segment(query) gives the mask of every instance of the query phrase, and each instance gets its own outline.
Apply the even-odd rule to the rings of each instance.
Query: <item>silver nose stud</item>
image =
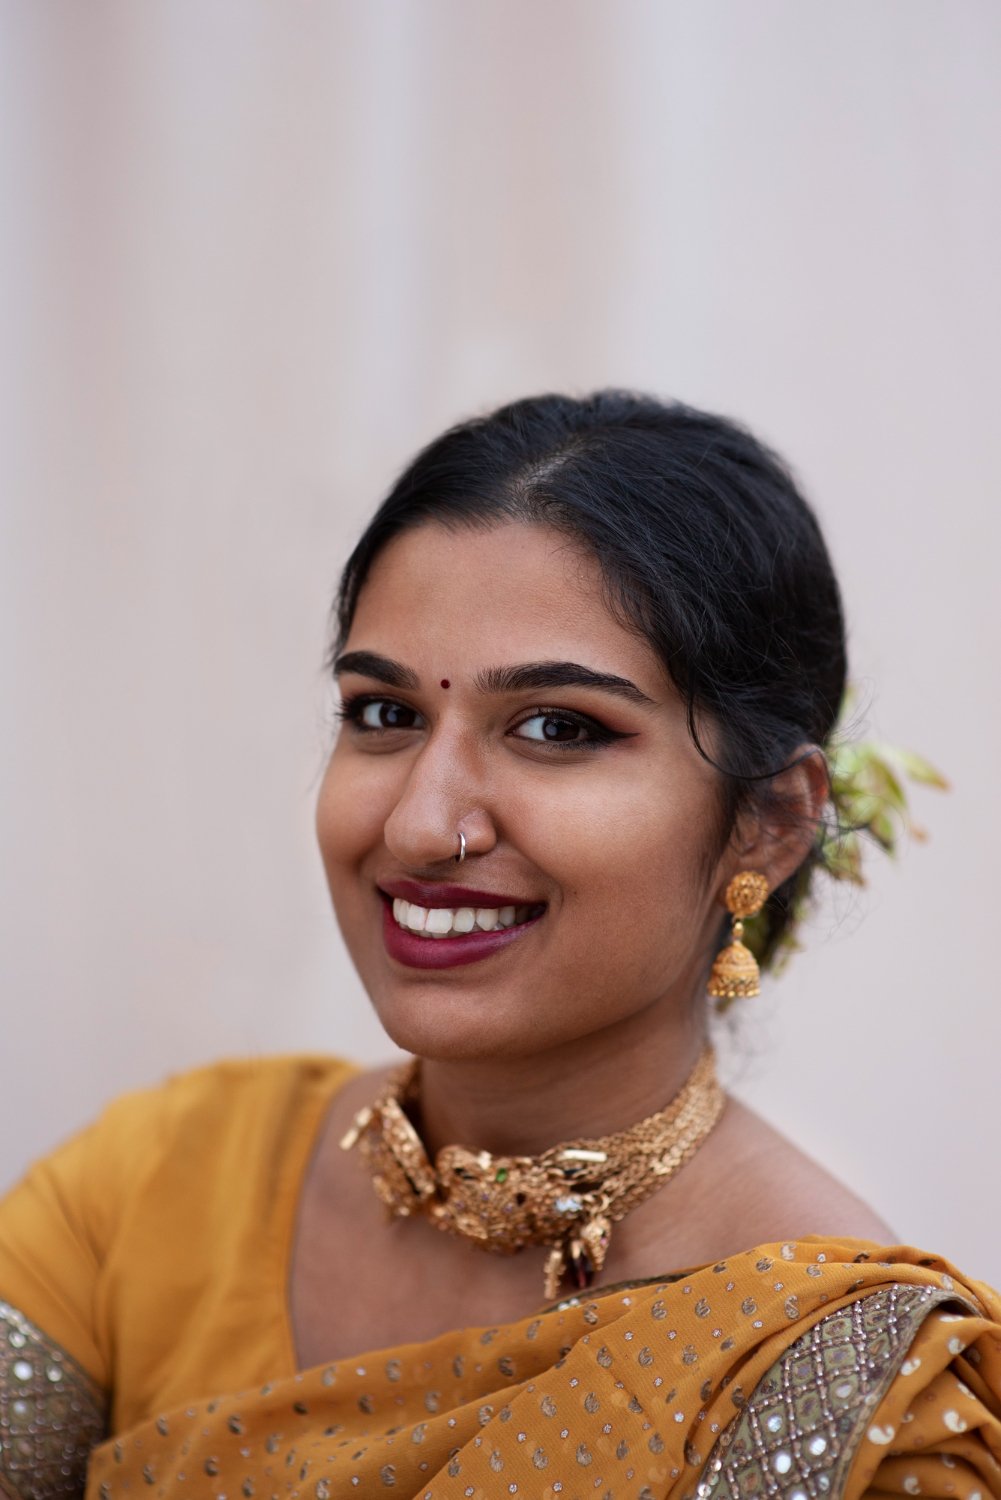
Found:
[[[459,851],[453,857],[455,863],[460,864],[464,861],[466,854],[467,842],[464,833],[458,830]]]

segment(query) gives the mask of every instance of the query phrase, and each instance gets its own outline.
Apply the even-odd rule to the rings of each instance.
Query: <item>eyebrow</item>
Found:
[[[498,694],[508,692],[568,687],[599,689],[643,705],[653,705],[654,701],[629,680],[618,675],[596,671],[581,664],[567,661],[541,661],[532,663],[486,669],[477,676],[476,685],[482,692]]]
[[[640,704],[653,706],[655,702],[630,680],[614,674],[596,671],[582,664],[566,661],[542,661],[486,669],[475,676],[475,684],[480,692],[496,695],[521,691],[574,687],[601,690]],[[334,675],[351,672],[370,677],[393,687],[414,690],[419,688],[419,678],[411,669],[379,654],[366,651],[353,651],[341,655],[334,663]]]
[[[415,690],[419,687],[419,680],[416,673],[393,660],[376,653],[365,651],[352,651],[340,655],[334,663],[333,672],[336,677],[348,672],[369,677],[395,688]]]

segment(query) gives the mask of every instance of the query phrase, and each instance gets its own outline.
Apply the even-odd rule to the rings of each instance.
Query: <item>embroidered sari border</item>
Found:
[[[90,1451],[107,1435],[108,1405],[105,1395],[72,1356],[12,1305],[0,1300],[0,1497],[10,1500],[76,1500],[83,1494]]]
[[[719,1437],[696,1488],[685,1500],[743,1500],[784,1497],[790,1500],[835,1500],[844,1493],[850,1469],[869,1423],[890,1388],[925,1317],[940,1304],[964,1300],[948,1290],[897,1283],[857,1298],[819,1320],[786,1350],[747,1397],[740,1414]]]

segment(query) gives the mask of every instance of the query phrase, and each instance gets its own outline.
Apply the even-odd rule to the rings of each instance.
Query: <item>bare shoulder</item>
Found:
[[[872,1240],[884,1244],[896,1244],[898,1236],[878,1213],[857,1194],[757,1113],[731,1097],[716,1132],[714,1147],[716,1184],[725,1186],[726,1217],[738,1240],[748,1245],[815,1234]]]

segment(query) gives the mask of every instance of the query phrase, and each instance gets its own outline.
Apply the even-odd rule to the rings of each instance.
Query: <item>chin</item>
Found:
[[[464,1062],[523,1059],[570,1038],[540,1036],[536,1016],[523,1011],[514,1015],[495,1004],[489,1010],[466,994],[449,995],[436,987],[412,988],[409,993],[378,994],[370,990],[376,1015],[391,1041],[399,1048],[429,1060]]]

